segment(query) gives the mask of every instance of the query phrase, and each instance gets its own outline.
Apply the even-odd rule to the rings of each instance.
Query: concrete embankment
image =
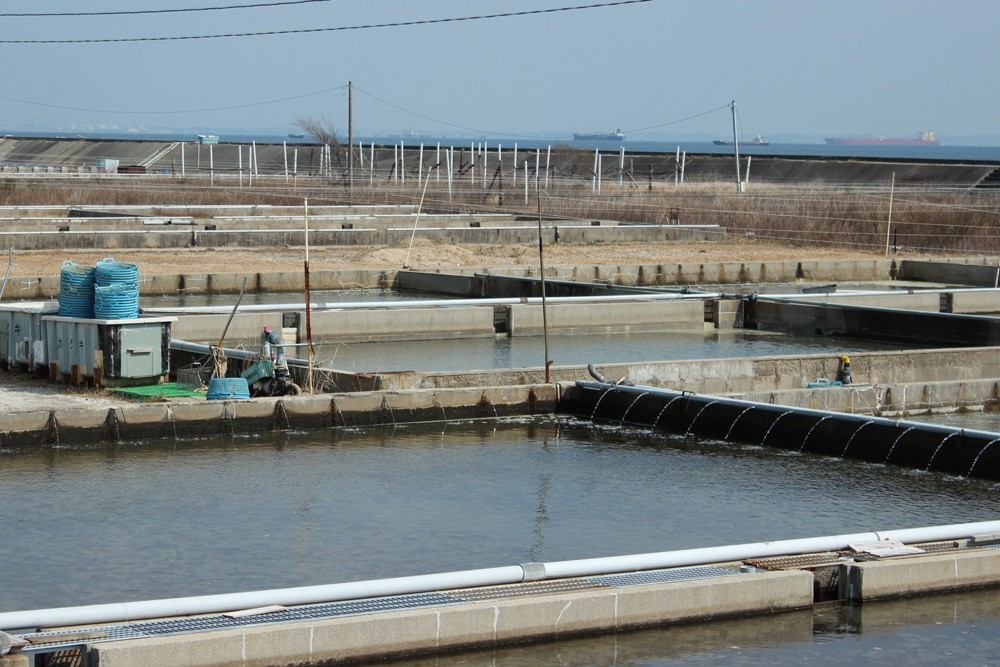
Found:
[[[195,228],[168,228],[117,230],[83,230],[49,231],[11,230],[9,226],[0,233],[0,241],[8,247],[15,246],[21,250],[60,250],[67,248],[106,250],[173,248],[275,247],[304,246],[305,231],[297,229],[226,228],[216,224]],[[544,233],[549,242],[575,243],[701,241],[722,238],[726,231],[718,226],[654,225],[628,226],[613,224],[598,226],[569,222],[546,223]],[[479,225],[465,228],[435,227],[430,223],[421,227],[420,235],[422,239],[451,244],[521,244],[538,243],[538,225],[525,224],[500,226]],[[315,246],[384,246],[408,242],[413,232],[411,223],[409,230],[402,225],[392,228],[368,226],[309,229],[309,244]]]
[[[15,413],[3,416],[3,445],[22,447],[103,442],[110,443],[151,438],[188,438],[219,434],[250,434],[268,431],[338,427],[388,427],[405,423],[478,419],[555,413],[558,386],[545,384],[432,391],[370,392],[237,400],[171,399],[163,402],[137,403],[122,402],[119,407],[95,410],[79,409]]]
[[[552,383],[546,384],[544,368],[498,369],[483,371],[425,373],[405,372],[369,374],[330,370],[324,373],[339,392],[310,396],[237,400],[165,399],[161,402],[133,403],[124,399],[115,408],[42,410],[5,415],[0,425],[0,441],[11,446],[40,446],[71,442],[111,442],[154,437],[168,438],[277,430],[359,426],[383,426],[401,423],[555,413],[563,388],[590,376],[584,366],[555,366],[550,369]],[[1000,370],[993,347],[852,354],[855,384],[847,386],[809,387],[817,378],[834,378],[839,359],[829,355],[665,361],[597,365],[602,374],[642,384],[710,395],[720,394],[754,401],[858,414],[904,416],[910,413],[992,409],[1000,402]]]
[[[774,357],[738,357],[725,359],[652,360],[643,362],[597,364],[597,369],[608,378],[626,378],[633,383],[707,394],[775,396],[771,403],[783,395],[793,399],[791,404],[811,405],[822,402],[831,410],[857,411],[867,405],[869,409],[928,410],[949,405],[941,399],[937,384],[951,382],[966,385],[967,406],[980,405],[997,400],[997,378],[1000,378],[1000,363],[994,347],[852,353],[853,384],[843,387],[808,387],[819,378],[835,379],[839,360],[837,355],[788,355]],[[392,391],[531,384],[544,381],[544,368],[496,369],[486,371],[382,374],[362,376],[376,379],[378,388]],[[589,376],[585,366],[551,366],[550,377],[555,382],[572,382]],[[847,410],[849,401],[857,406],[857,410]]]
[[[276,625],[209,633],[92,645],[87,653],[102,666],[134,667],[142,664],[244,665],[248,659],[258,664],[341,662],[437,653],[464,648],[483,648],[527,641],[542,641],[584,634],[616,632],[646,626],[766,614],[812,607],[816,578],[807,570],[787,570],[672,583],[480,601],[438,608],[373,614],[290,625]],[[1000,550],[985,549],[972,552],[838,565],[837,577],[846,581],[852,600],[872,600],[1000,585]]]
[[[602,264],[575,266],[546,266],[546,280],[597,283],[622,286],[677,287],[730,285],[748,291],[774,285],[816,285],[852,282],[890,284],[909,260],[776,260],[760,262],[625,264]],[[311,269],[310,286],[313,291],[370,288],[428,291],[456,296],[484,296],[482,276],[538,279],[537,267],[496,267],[442,268],[431,272],[409,271],[397,268],[336,270]],[[246,278],[246,289],[261,292],[304,293],[304,276],[301,270],[282,272],[230,272],[214,273],[140,274],[140,296],[215,294],[238,294]],[[10,281],[3,295],[5,300],[54,299],[58,295],[60,279],[57,262],[51,274],[18,278]],[[1000,264],[1000,257],[974,257],[938,262],[961,276],[953,284],[982,286],[975,275]],[[959,309],[961,302],[956,300],[954,312],[975,312]],[[129,262],[128,256],[118,256],[118,261]]]
[[[844,262],[831,260],[810,262],[768,262],[752,265],[736,263],[700,264],[546,266],[546,279],[598,282],[617,285],[676,286],[735,284],[744,276],[756,283],[795,283],[801,280],[817,281],[880,281],[889,279],[890,264],[879,261]],[[238,294],[246,277],[248,290],[304,294],[304,276],[302,270],[283,272],[256,272],[140,274],[140,297],[179,294]],[[312,291],[369,288],[420,290],[420,283],[407,279],[403,270],[389,267],[377,270],[310,270],[310,286]],[[4,293],[4,300],[53,299],[58,295],[60,276],[56,273],[50,275],[26,277],[10,281]],[[523,277],[537,277],[538,269],[527,267],[458,268],[439,269],[435,273],[449,276],[443,282],[452,282],[463,278],[470,282],[478,273]],[[468,286],[460,292],[438,292],[451,294],[464,293],[471,296]],[[118,261],[127,262],[127,256],[118,256]]]
[[[10,177],[43,175],[131,179],[181,177],[233,184],[245,178],[238,167],[244,145],[223,140],[209,147],[214,157],[212,169],[193,136],[189,142],[10,137],[0,141],[0,172]],[[769,155],[766,148],[752,147],[753,173],[751,183],[839,185],[889,183],[893,176],[897,186],[972,188],[981,183],[997,165],[975,161],[891,159]],[[626,151],[628,188],[643,188],[653,181],[673,183],[679,173],[687,183],[726,182],[732,179],[732,154],[686,153],[682,162],[678,154]],[[259,143],[254,146],[260,167],[254,175],[291,177],[306,183],[311,178],[327,180],[320,170],[320,145],[298,143],[290,145]],[[364,163],[377,165],[377,173],[371,174],[356,162],[355,183],[367,185],[370,178],[385,183],[402,167],[404,177],[418,184],[417,169],[436,152],[437,147],[414,141],[415,145],[371,146]],[[542,148],[539,157],[545,178],[591,183],[593,150],[556,142],[550,147]],[[454,180],[468,180],[470,146],[454,146]],[[612,185],[619,177],[618,160],[605,160],[603,170],[604,182]],[[510,145],[498,164],[507,166],[508,176],[519,163]],[[118,168],[128,166],[145,174],[110,175]],[[535,156],[536,150],[521,148],[521,156]],[[288,164],[298,165],[290,173]],[[108,166],[108,159],[114,160],[114,167]],[[440,148],[451,148],[447,141]]]

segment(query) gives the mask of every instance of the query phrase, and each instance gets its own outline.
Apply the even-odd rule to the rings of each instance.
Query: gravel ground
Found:
[[[79,387],[71,387],[32,377],[26,374],[12,371],[0,373],[0,431],[3,424],[3,415],[32,412],[47,412],[55,410],[90,409],[106,409],[128,403],[127,399],[109,394],[104,391]]]

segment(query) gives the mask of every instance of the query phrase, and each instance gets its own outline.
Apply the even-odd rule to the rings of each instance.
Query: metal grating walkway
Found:
[[[276,624],[424,607],[460,603],[462,599],[439,593],[423,593],[309,605],[296,606],[267,613],[235,618],[224,614],[138,622],[81,629],[24,634],[20,636],[33,643],[22,651],[28,653],[47,652],[55,648],[61,648],[99,641],[113,641],[228,629],[251,626]],[[81,635],[88,635],[82,640]]]
[[[97,642],[124,640],[286,623],[399,610],[574,591],[663,583],[669,583],[740,574],[736,570],[713,566],[701,566],[597,576],[577,579],[523,583],[479,588],[383,597],[299,606],[243,617],[236,617],[220,614],[118,624],[19,635],[32,643],[21,651],[26,654],[45,653]]]

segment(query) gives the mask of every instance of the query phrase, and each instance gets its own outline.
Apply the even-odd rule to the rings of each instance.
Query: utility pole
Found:
[[[353,203],[353,94],[353,86],[352,81],[348,81],[348,88],[348,164],[349,172],[348,176],[349,186],[349,192],[351,196],[351,200]]]
[[[738,142],[736,114],[736,108],[735,101],[731,101],[732,120],[733,126],[734,148],[736,175],[736,181],[737,193],[742,192],[742,186],[740,172],[740,166]]]

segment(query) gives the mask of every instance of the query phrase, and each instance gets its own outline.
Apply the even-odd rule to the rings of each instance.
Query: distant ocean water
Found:
[[[626,152],[667,153],[685,152],[689,154],[733,154],[732,145],[717,145],[709,141],[601,141],[575,140],[568,138],[519,138],[407,136],[390,136],[360,136],[355,138],[355,143],[396,144],[402,143],[406,146],[436,147],[439,141],[442,146],[467,147],[485,142],[491,149],[499,145],[508,150],[516,144],[519,149],[532,150],[560,146],[568,146],[591,151],[599,149],[604,153],[618,152],[623,146]],[[882,159],[1000,162],[1000,146],[970,146],[942,144],[937,146],[841,145],[821,143],[790,143],[772,142],[768,145],[740,144],[740,156],[769,156],[869,158]],[[8,132],[7,137],[71,138],[103,140],[197,141],[197,134],[176,132],[167,133],[89,132]],[[224,143],[309,144],[310,139],[297,136],[273,134],[219,134],[219,140]]]

